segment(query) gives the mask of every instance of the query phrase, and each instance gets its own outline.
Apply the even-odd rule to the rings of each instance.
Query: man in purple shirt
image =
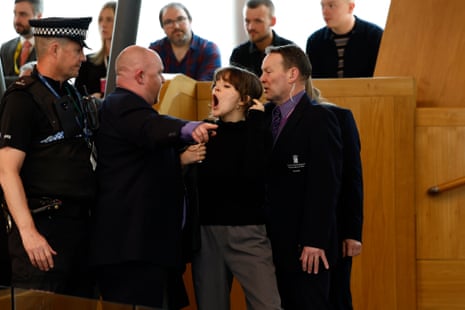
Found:
[[[166,37],[151,43],[149,48],[155,50],[159,54],[162,59],[165,70],[164,73],[182,73],[198,81],[211,81],[216,68],[221,67],[221,58],[218,46],[214,43],[198,36],[193,33],[191,27],[192,18],[186,7],[180,3],[173,2],[166,5],[160,10],[159,17],[160,24],[166,35]]]

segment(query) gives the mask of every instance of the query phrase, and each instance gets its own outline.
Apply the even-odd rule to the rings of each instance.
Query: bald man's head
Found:
[[[118,76],[120,72],[129,71],[139,70],[144,68],[151,63],[155,62],[161,64],[161,60],[158,54],[152,50],[139,46],[135,45],[131,45],[122,50],[116,59],[115,66],[116,73]]]
[[[145,99],[148,103],[152,104],[157,102],[160,88],[164,81],[162,74],[163,70],[163,65],[160,56],[153,50],[143,47],[135,45],[132,45],[122,50],[116,59],[115,63],[116,79],[116,86],[127,89],[137,94]]]

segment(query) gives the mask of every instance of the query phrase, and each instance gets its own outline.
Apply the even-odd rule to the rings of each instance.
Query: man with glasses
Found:
[[[164,73],[182,73],[198,81],[211,81],[216,68],[221,67],[221,58],[219,48],[215,43],[202,38],[194,34],[191,28],[192,17],[186,7],[182,3],[173,2],[166,5],[160,10],[159,17],[160,24],[166,35],[166,37],[151,43],[149,48],[155,50],[159,54],[162,59],[165,70]]]

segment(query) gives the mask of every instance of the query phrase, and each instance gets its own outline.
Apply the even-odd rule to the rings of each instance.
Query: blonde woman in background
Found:
[[[82,63],[78,76],[75,82],[76,87],[82,95],[88,94],[98,98],[103,98],[106,82],[107,68],[111,45],[116,7],[117,1],[109,1],[103,5],[98,18],[99,31],[102,39],[102,47],[97,53],[93,53],[86,56],[87,61]]]

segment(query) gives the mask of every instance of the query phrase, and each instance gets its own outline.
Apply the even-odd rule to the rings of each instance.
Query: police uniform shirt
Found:
[[[38,141],[44,139],[48,136],[53,134],[53,130],[45,114],[40,109],[37,103],[33,102],[32,95],[24,91],[14,91],[5,96],[0,111],[0,130],[1,134],[0,141],[0,147],[9,146],[27,153],[33,141]]]
[[[7,146],[26,152],[26,157],[22,167],[21,175],[27,195],[35,196],[40,195],[51,195],[55,193],[61,196],[86,200],[94,196],[95,188],[95,179],[90,160],[90,150],[83,138],[73,138],[66,140],[60,137],[60,133],[53,129],[50,120],[30,93],[20,85],[15,84],[22,80],[18,80],[4,96],[0,110],[0,148]],[[35,93],[36,98],[53,98],[50,92],[46,89],[45,85],[41,85],[41,94]],[[42,83],[38,79],[36,71],[24,80],[31,84],[31,78],[35,79],[35,83]],[[63,92],[57,88],[58,82],[47,79],[54,89]]]
[[[20,79],[17,86],[14,87],[15,91],[8,92],[4,98],[3,107],[0,113],[1,117],[1,128],[0,147],[9,146],[23,151],[27,153],[32,143],[37,142],[44,141],[51,137],[56,133],[53,129],[48,118],[42,111],[39,106],[34,100],[32,94],[28,92],[23,83]],[[67,92],[63,89],[59,89],[59,82],[46,78],[46,80],[58,94],[62,95]],[[37,71],[34,70],[33,77],[36,81],[32,83],[40,83],[37,79]],[[31,83],[32,80],[26,78],[25,83]]]

